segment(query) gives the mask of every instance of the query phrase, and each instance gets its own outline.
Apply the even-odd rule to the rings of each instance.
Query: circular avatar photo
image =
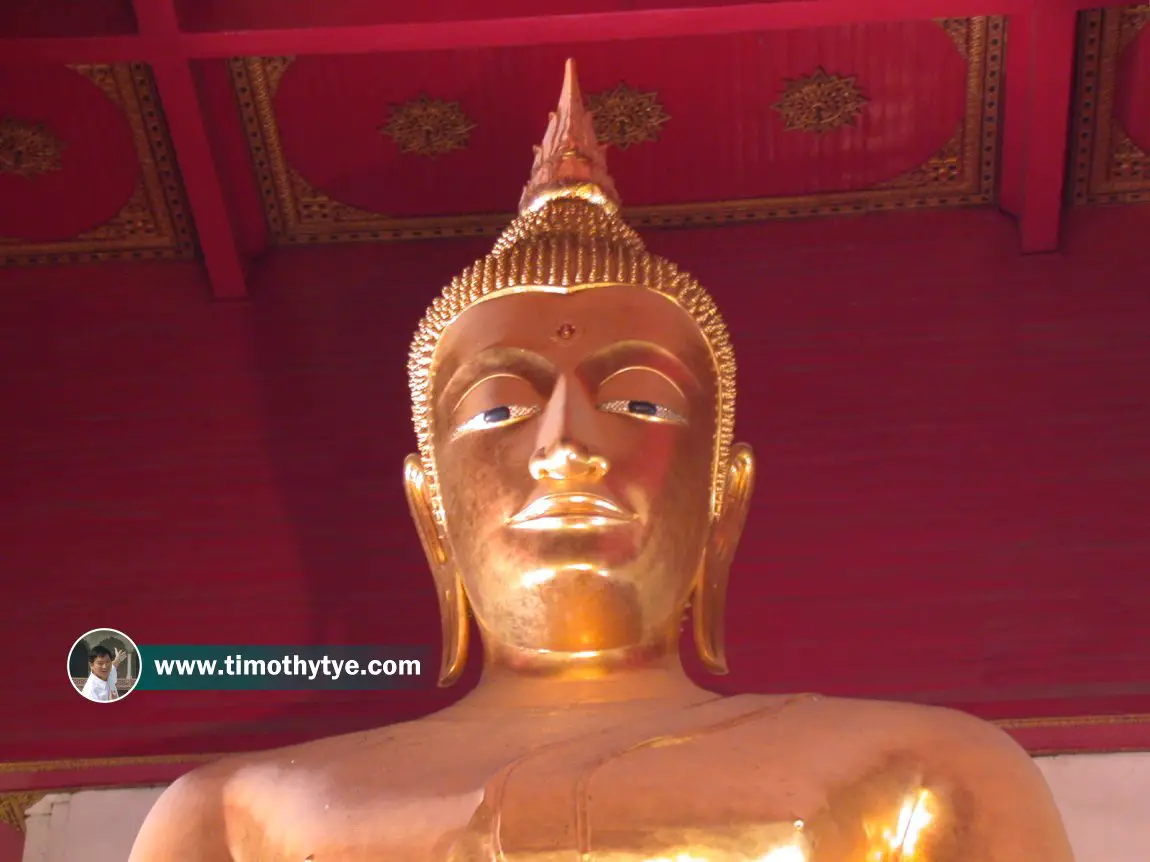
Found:
[[[141,668],[141,658],[136,644],[125,634],[116,629],[93,629],[82,636],[74,643],[68,658],[68,673],[72,684],[79,693],[88,700],[100,703],[114,702],[123,699],[134,689],[138,681]]]

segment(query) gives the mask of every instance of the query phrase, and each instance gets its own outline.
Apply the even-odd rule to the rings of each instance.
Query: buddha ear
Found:
[[[469,635],[466,595],[460,574],[449,553],[446,537],[442,535],[435,515],[430,489],[419,455],[411,454],[404,461],[404,486],[409,509],[436,585],[442,629],[442,657],[438,680],[439,687],[448,687],[458,680],[466,663]]]
[[[692,604],[694,641],[700,658],[710,672],[721,675],[728,673],[725,651],[725,605],[731,565],[745,524],[754,487],[754,457],[750,445],[736,444],[732,448],[725,477],[720,515],[713,520],[696,585]]]

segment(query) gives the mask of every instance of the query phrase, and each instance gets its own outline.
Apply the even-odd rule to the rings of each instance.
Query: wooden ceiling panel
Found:
[[[6,204],[0,211],[0,265],[191,257],[194,248],[193,231],[185,210],[184,193],[148,67],[142,64],[88,65],[26,69],[0,66],[0,197]]]
[[[893,23],[629,43],[396,55],[362,55],[236,60],[232,70],[273,234],[281,242],[327,242],[491,233],[505,225],[556,97],[564,57],[576,56],[585,95],[598,113],[599,130],[611,145],[609,161],[633,222],[647,226],[722,222],[908,207],[991,203],[997,154],[1003,23],[998,17]]]
[[[1084,13],[1080,31],[1079,68],[1076,101],[1076,124],[1073,155],[1074,199],[1075,204],[1114,204],[1150,201],[1150,20],[1150,3]]]

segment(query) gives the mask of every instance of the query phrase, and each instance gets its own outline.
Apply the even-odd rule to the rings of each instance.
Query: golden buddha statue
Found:
[[[735,365],[724,324],[711,298],[689,275],[650,253],[619,215],[619,202],[569,62],[558,111],[552,116],[516,218],[485,257],[456,277],[432,305],[413,340],[409,369],[419,453],[405,462],[406,496],[438,590],[443,626],[442,685],[456,680],[465,662],[470,611],[482,632],[485,667],[477,688],[450,708],[418,721],[220,761],[189,774],[164,792],[138,837],[132,862],[590,862],[1073,862],[1067,838],[1045,782],[1027,754],[997,728],[957,711],[911,705],[794,695],[720,697],[689,682],[677,657],[680,628],[689,603],[695,644],[708,668],[724,673],[723,612],[729,570],[747,513],[755,473],[752,451],[733,442]]]

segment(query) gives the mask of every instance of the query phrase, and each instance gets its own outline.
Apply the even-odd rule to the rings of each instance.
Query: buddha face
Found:
[[[599,651],[652,644],[676,631],[708,538],[718,382],[710,351],[694,320],[664,295],[637,286],[608,286],[577,291],[508,293],[473,305],[448,327],[437,349],[433,376],[434,450],[447,529],[446,542],[484,635],[508,646],[557,652]]]

